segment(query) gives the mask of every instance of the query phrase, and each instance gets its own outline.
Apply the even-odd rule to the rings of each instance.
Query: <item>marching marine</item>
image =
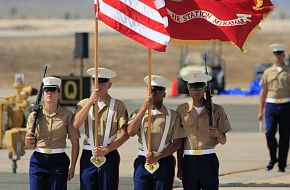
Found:
[[[169,86],[169,81],[164,77],[153,74],[151,79],[152,87],[151,85],[152,97],[148,97],[144,102],[140,109],[135,111],[132,115],[128,127],[128,135],[133,136],[138,135],[138,139],[140,147],[139,152],[139,156],[135,159],[134,166],[134,190],[169,190],[173,188],[173,184],[176,160],[172,154],[181,146],[182,138],[185,137],[183,129],[180,127],[180,123],[178,118],[176,112],[164,106],[163,100],[166,95],[165,88]],[[152,152],[148,152],[148,149],[146,139],[148,138],[147,134],[148,128],[148,109],[152,109],[152,122],[151,133],[152,139],[151,148]],[[159,168],[155,171],[149,171],[144,167],[145,163],[154,165],[159,164]],[[144,80],[147,84],[148,77],[145,77]]]
[[[265,70],[260,83],[262,87],[260,94],[260,102],[258,118],[259,121],[262,121],[265,109],[266,134],[267,144],[269,150],[270,156],[270,160],[268,165],[266,166],[267,170],[272,170],[274,166],[278,161],[278,172],[285,172],[285,168],[287,165],[287,158],[289,149],[290,127],[289,121],[290,115],[290,70],[289,66],[285,65],[285,52],[284,52],[287,47],[285,44],[273,44],[268,47],[272,49],[273,55],[273,66]],[[279,144],[277,141],[276,136],[277,128],[279,131]],[[277,149],[278,151],[278,158],[277,155]]]
[[[117,148],[121,146],[128,138],[127,131],[128,114],[125,105],[121,101],[111,97],[108,92],[108,91],[112,85],[111,78],[115,77],[116,73],[110,69],[102,68],[98,68],[98,89],[95,89],[95,69],[91,68],[86,72],[92,77],[92,81],[91,85],[93,90],[90,98],[85,99],[80,101],[77,105],[75,113],[74,126],[77,130],[84,124],[86,137],[84,141],[82,155],[80,161],[80,190],[114,190],[118,189],[119,181],[119,167],[120,157]],[[94,132],[95,128],[94,109],[94,104],[97,104],[99,109],[98,116],[98,145],[94,147]],[[106,161],[100,167],[96,167],[90,160],[92,156],[97,157],[105,157]]]
[[[183,80],[188,81],[188,89],[192,99],[191,101],[178,106],[177,111],[181,121],[181,125],[185,132],[184,144],[182,149],[178,150],[178,176],[182,181],[184,190],[198,190],[202,189],[217,190],[219,186],[218,172],[219,170],[219,162],[214,149],[217,144],[226,144],[226,133],[231,130],[231,127],[224,110],[220,105],[214,104],[213,107],[213,125],[209,127],[209,117],[208,110],[205,106],[205,100],[204,96],[206,91],[206,83],[211,80],[211,76],[201,73],[191,73],[183,77]]]
[[[36,148],[30,159],[30,166],[29,170],[30,188],[32,190],[46,189],[57,190],[63,190],[67,189],[67,181],[74,177],[75,167],[77,161],[79,150],[79,142],[80,134],[78,130],[73,127],[72,123],[73,117],[73,113],[60,106],[58,102],[60,95],[61,79],[54,77],[47,77],[43,79],[43,87],[44,105],[39,115],[39,118],[34,118],[35,113],[33,112],[29,115],[27,126],[27,134],[25,140],[26,148]],[[70,140],[72,145],[71,161],[64,151],[66,144],[66,140],[67,136]],[[39,120],[34,134],[32,129],[33,119]]]

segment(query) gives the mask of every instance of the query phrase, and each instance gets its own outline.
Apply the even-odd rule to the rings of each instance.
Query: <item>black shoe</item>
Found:
[[[278,172],[285,172],[285,168],[283,167],[279,167]]]
[[[272,170],[274,166],[278,161],[276,160],[273,161],[271,160],[266,167],[268,171],[269,170]],[[284,168],[284,170],[285,170],[285,169]]]

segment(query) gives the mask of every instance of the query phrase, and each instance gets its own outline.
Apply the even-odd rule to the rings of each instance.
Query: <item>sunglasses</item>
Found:
[[[284,51],[277,51],[272,53],[275,55],[280,55],[284,54]]]
[[[205,89],[205,87],[190,87],[189,90],[196,91],[200,91]]]
[[[98,78],[98,84],[103,84],[108,82],[109,81],[111,80],[107,78]],[[95,80],[93,77],[91,81],[92,81],[93,84],[95,81]]]
[[[54,92],[58,90],[58,88],[54,87],[50,87],[48,88],[44,88],[44,92]]]
[[[198,91],[205,89],[206,87],[202,85],[192,85],[188,84],[187,87],[188,85],[189,90],[193,90]]]
[[[164,92],[165,89],[163,88],[152,88],[151,91],[153,93],[159,93]]]

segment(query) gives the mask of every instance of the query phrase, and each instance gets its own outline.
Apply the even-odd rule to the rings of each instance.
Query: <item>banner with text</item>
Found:
[[[217,40],[234,43],[242,50],[244,44],[251,32],[255,29],[259,29],[259,24],[270,12],[274,8],[270,0],[167,0],[166,3],[169,24],[168,25],[167,30],[171,38],[171,40],[183,43],[186,42],[192,42],[212,40]]]

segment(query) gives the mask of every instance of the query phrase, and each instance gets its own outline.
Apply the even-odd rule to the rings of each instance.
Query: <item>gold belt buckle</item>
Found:
[[[52,149],[48,148],[44,148],[44,152],[48,154],[52,152]]]
[[[202,155],[202,150],[194,150],[194,155]]]
[[[278,98],[277,101],[277,103],[283,103],[283,99]]]

